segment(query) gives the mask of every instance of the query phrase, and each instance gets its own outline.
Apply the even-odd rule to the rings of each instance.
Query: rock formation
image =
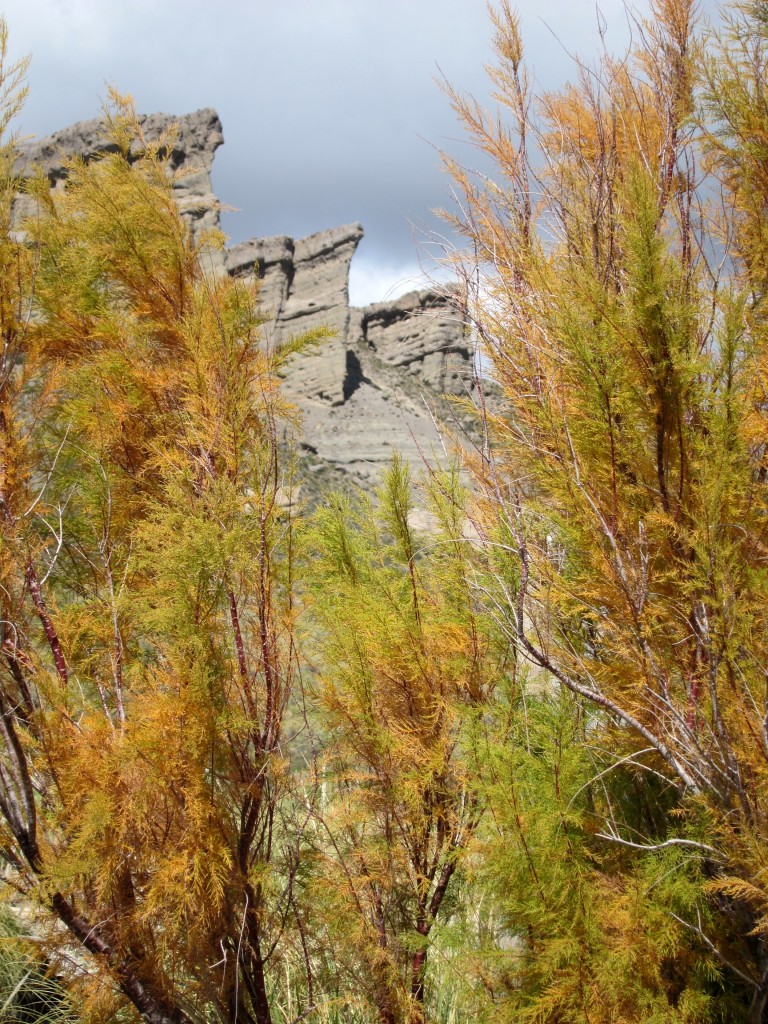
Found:
[[[351,476],[366,484],[374,481],[395,447],[415,462],[440,444],[432,410],[447,411],[442,395],[461,395],[471,388],[472,352],[467,330],[451,292],[420,291],[360,309],[349,307],[349,266],[364,229],[360,224],[349,224],[296,240],[285,236],[253,239],[233,246],[213,257],[217,266],[234,275],[260,281],[263,307],[270,319],[264,331],[277,340],[321,326],[328,326],[335,334],[316,351],[296,358],[286,379],[286,391],[304,414],[300,435],[308,481],[323,479],[341,483]],[[174,183],[181,211],[194,234],[219,226],[219,206],[212,190],[210,174],[215,151],[224,142],[221,124],[215,110],[205,109],[178,118],[156,113],[140,119],[147,139],[155,139],[173,123],[178,126],[170,158],[171,169],[182,172]],[[22,146],[16,170],[22,177],[35,163],[43,167],[53,189],[65,186],[66,160],[75,154],[91,160],[110,150],[98,120],[78,123],[45,139]],[[30,210],[28,198],[18,199],[17,216],[22,219]]]
[[[273,318],[270,333],[278,340],[325,325],[334,332],[334,337],[325,343],[320,351],[298,359],[287,382],[288,392],[300,399],[320,400],[334,406],[344,401],[343,386],[346,369],[346,344],[350,321],[348,284],[350,263],[363,232],[362,225],[354,224],[318,233],[295,242],[286,236],[252,240],[233,247],[226,253],[226,267],[229,272],[238,276],[256,278],[262,282],[262,301],[265,312]]]
[[[162,114],[145,115],[139,118],[147,141],[156,141],[164,131],[175,124],[177,132],[169,160],[171,170],[184,172],[175,180],[174,186],[181,211],[195,234],[219,227],[218,202],[212,190],[210,173],[216,150],[224,141],[221,123],[214,109],[208,108],[177,118]],[[67,174],[65,163],[75,155],[90,161],[117,148],[105,138],[103,120],[93,119],[70,126],[46,138],[21,145],[15,171],[21,178],[29,174],[33,165],[42,167],[53,189],[64,187]],[[30,200],[20,197],[14,213],[21,219],[31,211]]]

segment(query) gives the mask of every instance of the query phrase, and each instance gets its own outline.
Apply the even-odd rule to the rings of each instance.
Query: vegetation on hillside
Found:
[[[13,223],[14,150],[7,126],[23,99],[23,66],[4,67],[0,210],[0,855],[11,918],[0,939],[0,1018],[160,1024],[323,1022],[533,1021],[560,1024],[768,1021],[768,722],[766,570],[768,334],[763,306],[768,255],[768,23],[762,2],[731,3],[716,34],[703,26],[692,0],[653,0],[651,20],[636,19],[632,52],[576,68],[576,81],[557,94],[533,95],[516,16],[505,0],[493,11],[498,62],[491,70],[501,114],[451,92],[459,117],[499,168],[495,180],[478,179],[448,160],[463,197],[459,225],[471,244],[460,262],[469,316],[498,396],[477,402],[483,445],[458,451],[454,467],[424,467],[418,483],[396,456],[375,498],[334,496],[311,518],[293,501],[296,467],[280,438],[297,414],[282,397],[279,379],[311,336],[274,349],[262,340],[256,288],[205,270],[201,252],[220,238],[193,238],[176,207],[167,158],[173,139],[146,140],[129,101],[113,94],[105,128],[113,145],[98,162],[71,161],[65,189],[27,181],[39,214],[24,226]],[[429,530],[414,528],[414,503],[429,509]]]

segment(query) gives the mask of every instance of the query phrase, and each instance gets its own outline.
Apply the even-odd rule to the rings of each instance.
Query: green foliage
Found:
[[[501,171],[481,188],[458,166],[475,263],[468,270],[468,309],[499,390],[482,425],[489,443],[452,470],[429,469],[417,488],[396,456],[375,498],[331,496],[306,529],[296,517],[294,463],[282,439],[295,415],[279,390],[293,355],[327,335],[321,330],[272,348],[263,340],[255,288],[206,271],[201,255],[221,238],[194,238],[177,210],[169,161],[174,133],[147,141],[129,102],[112,94],[102,159],[69,163],[66,186],[52,191],[43,175],[26,184],[39,212],[21,231],[13,222],[13,145],[0,148],[0,844],[8,883],[51,925],[41,938],[84,1020],[184,1024],[270,1024],[277,1019],[415,1024],[484,1021],[614,1024],[763,1021],[768,1011],[765,623],[766,206],[765,21],[759,4],[734,4],[720,36],[699,32],[690,0],[657,0],[631,54],[534,103],[525,69],[518,20],[506,2],[493,14],[499,62],[490,74],[512,126],[455,94],[456,109]],[[0,945],[2,1020],[70,1019],[45,963],[16,935]],[[20,65],[0,79],[0,130],[5,131],[23,96]]]
[[[499,640],[491,621],[480,617],[471,582],[471,547],[463,532],[463,495],[455,473],[435,474],[428,481],[434,529],[421,536],[412,525],[414,502],[407,466],[396,456],[375,501],[356,505],[337,497],[317,515],[316,551],[313,566],[314,619],[321,625],[315,699],[324,742],[321,776],[331,792],[317,814],[328,837],[320,850],[322,898],[337,965],[342,962],[353,986],[359,986],[384,1021],[422,1020],[430,936],[436,921],[451,911],[451,889],[483,810],[474,778],[467,771],[465,717],[487,706],[506,667],[507,645]]]
[[[702,885],[707,853],[694,845],[702,833],[693,808],[684,811],[641,756],[620,763],[598,744],[595,726],[568,696],[528,695],[523,706],[507,708],[503,742],[494,728],[482,753],[482,782],[489,810],[475,853],[476,887],[485,894],[488,909],[474,959],[477,1015],[487,1020],[650,1021],[739,1020],[738,1010],[728,1017],[720,985],[721,965],[713,956],[696,947],[679,918],[711,922]],[[607,817],[622,834],[636,837],[637,846],[608,846],[599,834]],[[665,845],[673,818],[687,822],[681,830],[691,845]],[[655,853],[641,849],[655,842]]]
[[[30,950],[30,943],[24,941],[11,915],[6,912],[0,915],[0,1019],[6,1024],[75,1024],[75,1018],[72,1013],[63,987],[56,979],[50,976],[45,966]]]
[[[763,1021],[768,999],[768,951],[765,946],[766,742],[764,707],[765,569],[763,563],[765,488],[764,358],[765,108],[766,36],[755,5],[735,4],[720,37],[704,36],[690,0],[656,0],[625,60],[604,56],[595,74],[584,71],[574,85],[535,100],[523,67],[518,22],[505,3],[497,17],[499,64],[491,73],[512,128],[456,94],[453,103],[481,146],[498,161],[500,183],[479,188],[461,168],[453,168],[465,193],[474,262],[467,273],[470,314],[503,397],[499,412],[486,420],[492,449],[472,464],[479,491],[472,516],[492,563],[482,586],[520,653],[532,665],[531,686],[568,692],[590,718],[574,757],[595,746],[664,780],[676,801],[651,796],[652,817],[637,822],[627,810],[641,803],[631,772],[617,813],[615,793],[608,804],[593,796],[597,845],[581,825],[563,880],[547,875],[541,893],[556,900],[559,890],[584,902],[556,905],[561,925],[524,971],[519,1002],[534,1019],[600,1019],[701,1019],[707,1012],[695,973],[683,970],[683,993],[672,996],[664,959],[686,957],[679,928],[686,930],[704,972],[723,971],[724,985],[750,1022]],[[673,861],[684,854],[701,859],[697,901],[677,903],[655,877],[689,878]],[[552,791],[527,829],[535,846],[542,828],[555,852],[568,830],[546,833]],[[729,998],[721,992],[710,1006],[712,1014],[728,1014]],[[601,963],[617,970],[612,990]],[[483,293],[470,293],[477,276],[483,279]],[[575,1000],[577,983],[593,987]],[[544,800],[547,780],[535,783]]]
[[[95,974],[82,973],[78,983],[85,1013],[97,1018],[114,1012],[116,990],[154,1024],[205,1019],[270,1020],[266,973],[290,903],[291,854],[283,839],[292,800],[282,745],[283,718],[294,680],[293,521],[280,496],[290,486],[290,459],[278,463],[278,424],[290,414],[279,394],[277,374],[288,354],[264,348],[253,287],[203,271],[199,252],[212,239],[194,240],[177,212],[167,160],[173,136],[147,142],[129,103],[114,95],[106,130],[114,147],[98,162],[71,161],[65,190],[52,196],[44,179],[31,184],[41,212],[27,227],[27,246],[34,255],[34,315],[27,323],[23,364],[30,383],[10,393],[6,423],[27,436],[31,468],[24,477],[18,460],[3,463],[16,471],[17,491],[5,497],[4,542],[12,555],[3,566],[3,622],[13,641],[6,645],[2,697],[5,760],[0,780],[6,849],[21,892],[50,910],[95,959]]]

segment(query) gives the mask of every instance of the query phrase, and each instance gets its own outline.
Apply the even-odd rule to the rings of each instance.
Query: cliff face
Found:
[[[208,108],[177,118],[162,114],[147,115],[140,118],[147,140],[156,140],[171,124],[178,127],[177,139],[168,159],[172,170],[182,170],[185,174],[173,184],[180,208],[195,233],[219,227],[219,214],[217,201],[212,189],[210,174],[215,152],[224,141],[221,123],[214,109]],[[66,179],[66,160],[79,155],[86,160],[95,159],[117,148],[106,141],[103,134],[104,126],[102,120],[94,119],[70,126],[48,137],[22,145],[14,171],[22,177],[29,173],[33,164],[43,167],[53,189],[64,187]],[[20,219],[32,212],[32,204],[24,197],[18,197],[15,213]]]
[[[270,319],[264,331],[277,340],[324,324],[335,332],[317,351],[297,357],[286,380],[286,391],[304,413],[299,442],[304,452],[308,479],[331,479],[338,483],[351,476],[366,484],[374,481],[395,447],[416,463],[440,443],[431,412],[435,404],[444,411],[443,394],[466,394],[472,383],[472,351],[466,328],[451,293],[413,292],[396,300],[361,308],[349,308],[349,266],[364,229],[360,224],[349,224],[296,240],[285,236],[253,239],[212,255],[214,264],[232,275],[260,281],[263,308]],[[147,138],[155,138],[172,123],[179,127],[170,160],[172,169],[184,172],[174,185],[182,213],[194,234],[219,227],[219,210],[210,177],[215,150],[225,141],[217,112],[207,108],[178,118],[156,113],[141,119]],[[66,158],[76,154],[91,160],[108,151],[98,119],[77,124],[46,138],[22,147],[17,165],[18,174],[25,175],[34,162],[42,166],[53,188],[64,187]],[[19,219],[31,212],[29,200],[21,196],[16,206]]]

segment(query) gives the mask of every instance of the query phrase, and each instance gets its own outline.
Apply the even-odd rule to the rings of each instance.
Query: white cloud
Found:
[[[373,259],[356,256],[352,262],[350,272],[350,304],[354,306],[363,306],[397,297],[409,291],[430,286],[428,280],[416,262],[396,265]]]

